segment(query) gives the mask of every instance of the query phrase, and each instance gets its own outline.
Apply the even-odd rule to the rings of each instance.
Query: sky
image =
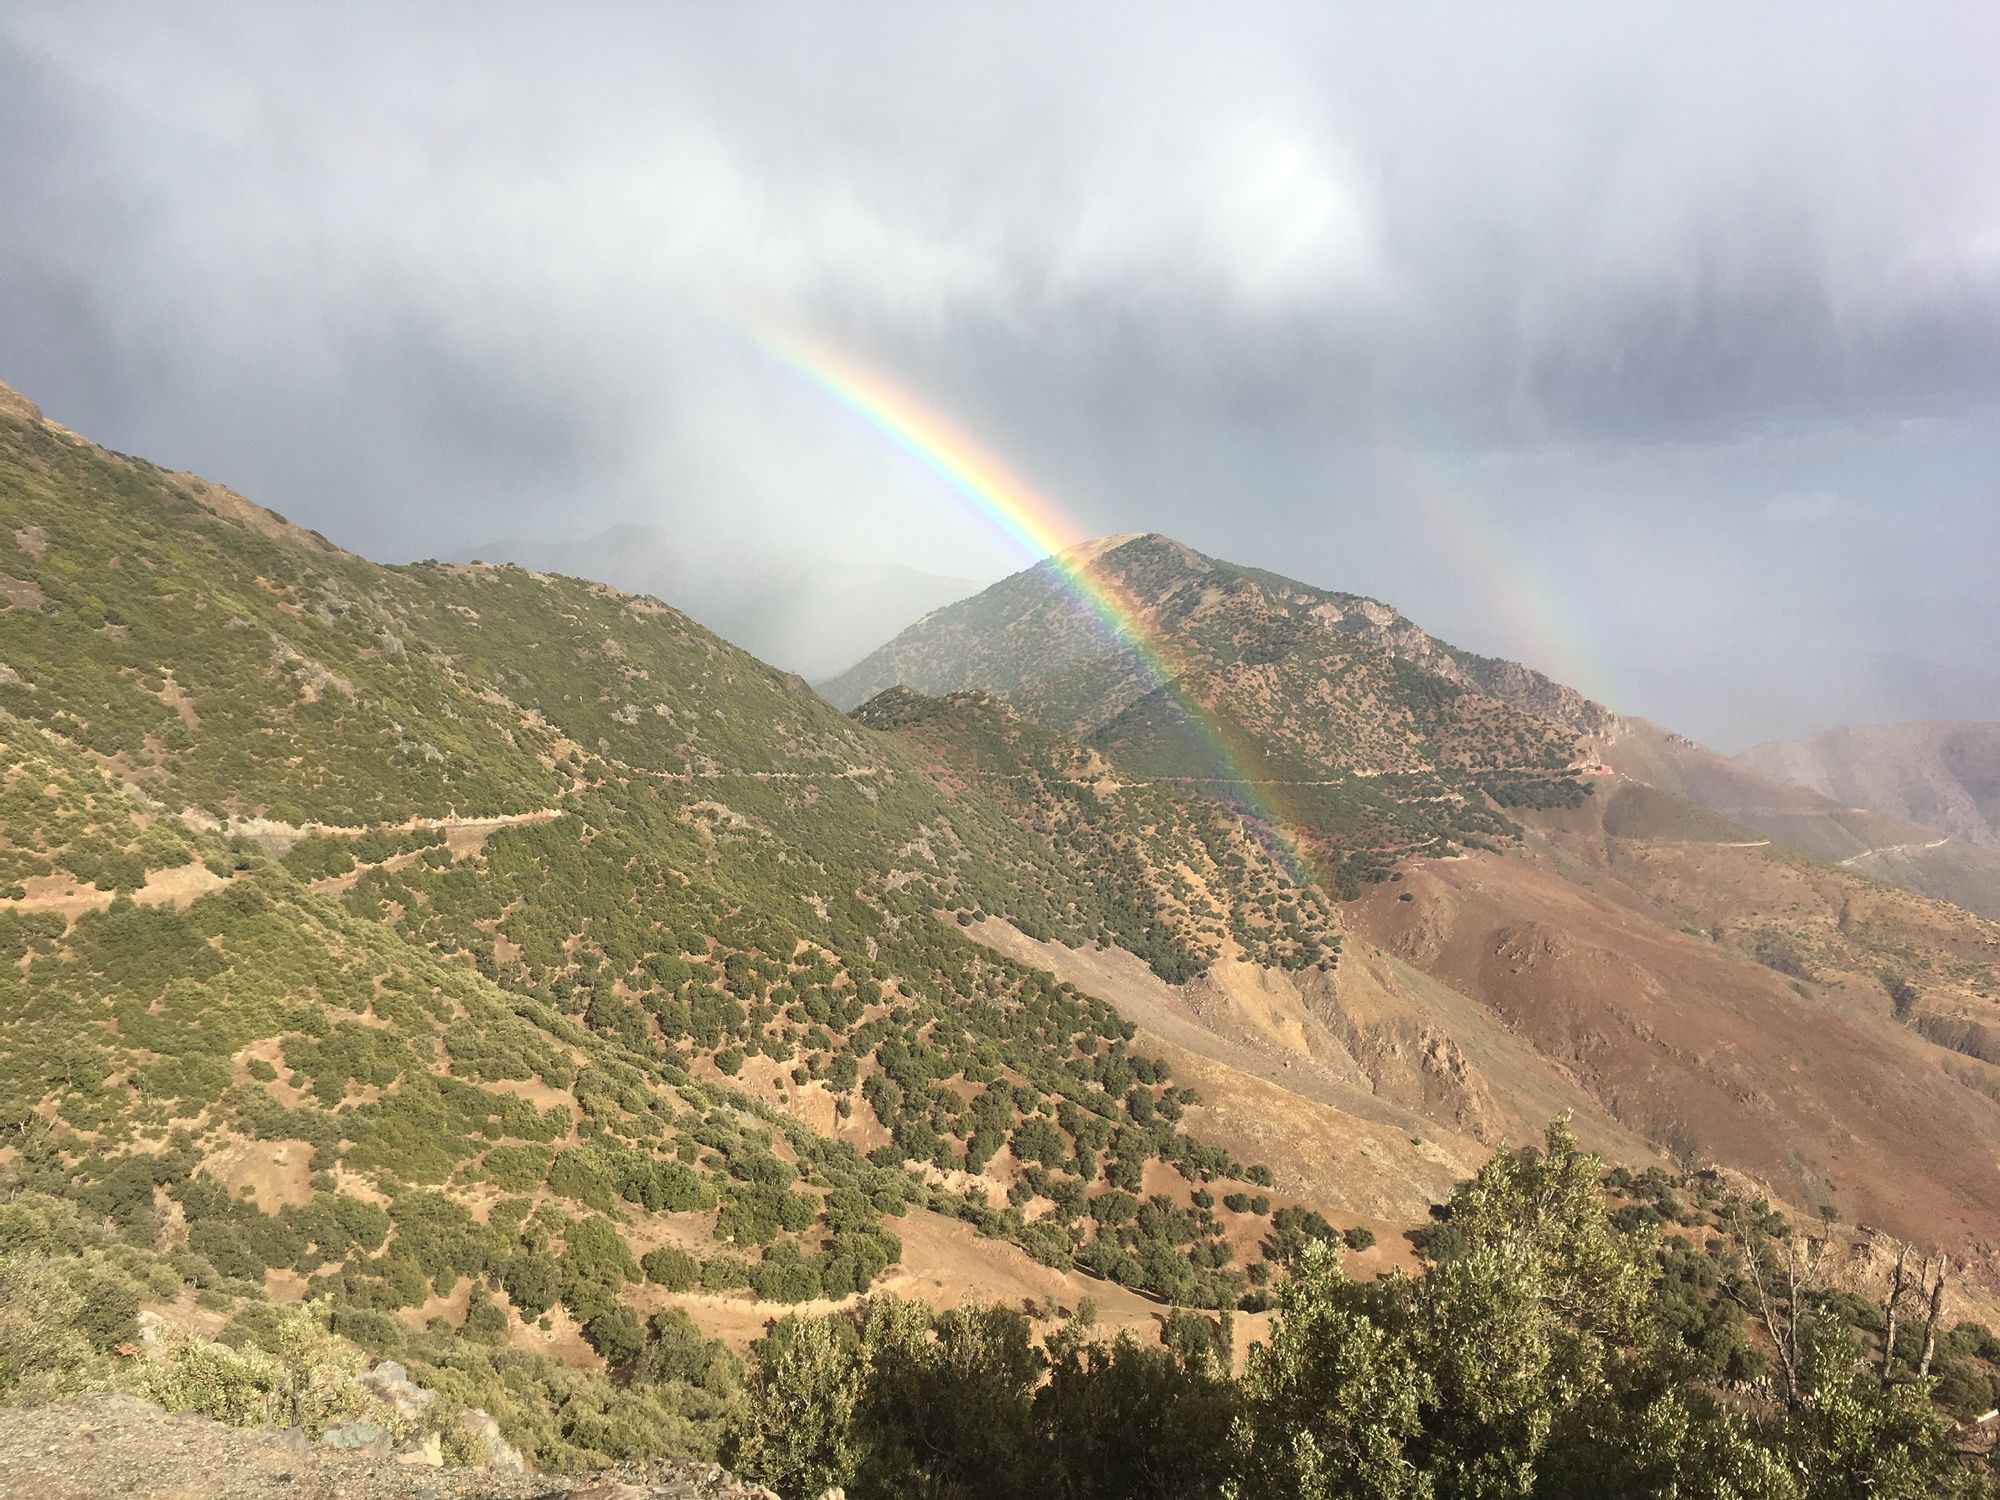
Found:
[[[1158,529],[1219,557],[1382,598],[1456,644],[1518,659],[1726,750],[1848,722],[2000,716],[2000,11],[1991,6],[1114,4],[98,5],[71,2],[0,10],[0,377],[97,441],[223,482],[373,558],[461,555],[501,536],[578,539],[619,523],[661,527],[717,571],[753,555],[793,568],[889,562],[956,577],[997,578],[1029,562],[924,471],[763,352],[746,327],[813,337],[908,389],[1002,458],[1085,535]]]

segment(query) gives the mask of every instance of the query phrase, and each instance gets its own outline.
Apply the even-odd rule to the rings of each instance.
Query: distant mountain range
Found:
[[[811,679],[847,668],[884,639],[930,611],[979,591],[980,582],[928,573],[899,564],[831,559],[815,567],[780,566],[753,550],[690,545],[664,528],[625,523],[580,539],[505,538],[459,552],[449,560],[515,564],[540,571],[590,579],[669,602],[715,632],[765,660]]]

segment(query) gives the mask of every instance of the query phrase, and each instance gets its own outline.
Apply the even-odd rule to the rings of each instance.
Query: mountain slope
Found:
[[[1842,726],[1802,740],[1761,743],[1736,757],[1738,763],[1768,778],[1800,786],[1843,803],[1864,806],[1971,843],[2000,847],[2000,723],[1916,724]]]
[[[1758,833],[1851,870],[2000,919],[2000,850],[1959,838],[1884,811],[1831,798],[1807,786],[1763,774],[1742,758],[1733,760],[1641,719],[1623,719],[1596,743],[1603,761],[1620,773],[1697,802]]]
[[[1040,838],[1021,806],[971,785],[946,794],[911,744],[858,723],[657,601],[507,567],[371,565],[227,492],[88,445],[8,393],[0,416],[0,994],[0,1179],[112,1214],[245,1305],[264,1293],[325,1295],[373,1348],[400,1349],[396,1318],[448,1321],[589,1367],[628,1360],[638,1315],[677,1305],[739,1344],[785,1308],[881,1284],[977,1291],[1001,1268],[1050,1307],[1093,1285],[1110,1318],[1147,1325],[1151,1298],[1233,1305],[1260,1264],[1273,1203],[1246,1206],[1270,1172],[1183,1125],[1195,1096],[1166,1075],[1110,1004],[979,945],[960,926],[989,913],[1051,942],[1138,944],[1134,901]],[[1252,962],[1317,962],[1335,943],[1329,917],[1265,860],[1239,890],[1221,873],[1218,921]],[[547,1426],[545,1409],[516,1402],[530,1451],[604,1456],[606,1426]],[[661,1434],[715,1409],[683,1382],[664,1384],[638,1430]],[[1107,808],[1097,825],[1113,843],[1143,851],[1156,834]],[[1255,847],[1222,809],[1201,807],[1217,850]],[[1251,907],[1291,908],[1284,923],[1249,921]],[[1198,969],[1215,946],[1174,950]]]
[[[1002,950],[1114,995],[1150,1038],[1202,1070],[1219,1112],[1285,1114],[1258,1087],[1284,1077],[1300,1129],[1373,1142],[1311,1111],[1333,1100],[1355,1121],[1411,1104],[1462,1131],[1506,1135],[1532,1099],[1562,1098],[1597,1139],[1750,1169],[1794,1202],[1832,1207],[1908,1233],[1940,1224],[1965,1249],[2000,1231],[1986,1167],[2000,1141],[1986,1026],[2000,1019],[2000,928],[1963,910],[1890,889],[1843,865],[1773,844],[1770,824],[1845,861],[1908,827],[1777,785],[1653,726],[1620,717],[1525,668],[1466,659],[1383,606],[1214,562],[1160,537],[1095,542],[1062,561],[1126,602],[1175,676],[1167,687],[1097,628],[1052,566],[1031,570],[911,628],[831,692],[848,692],[888,674],[1015,695],[1015,708],[1080,739],[1089,789],[1176,786],[1232,797],[1207,755],[1218,723],[1235,766],[1271,779],[1251,812],[1286,817],[1324,870],[1345,847],[1375,852],[1335,971],[1276,979],[1234,974],[1227,961],[1166,992],[1056,944],[1023,944],[994,923],[972,929]],[[987,757],[933,730],[927,742],[962,773]],[[990,700],[952,697],[926,718],[1007,712]]]

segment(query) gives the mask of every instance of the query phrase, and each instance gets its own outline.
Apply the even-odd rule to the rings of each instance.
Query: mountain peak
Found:
[[[1205,570],[1213,566],[1212,561],[1197,551],[1162,533],[1149,531],[1116,534],[1084,541],[1056,553],[1049,560],[1058,563],[1069,572],[1093,566],[1111,555],[1142,545],[1150,552],[1167,554],[1187,564]]]

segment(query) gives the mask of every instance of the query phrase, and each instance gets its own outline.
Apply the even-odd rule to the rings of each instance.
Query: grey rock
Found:
[[[329,1427],[323,1432],[321,1441],[326,1446],[371,1457],[389,1457],[393,1450],[393,1442],[389,1431],[377,1423],[366,1421],[356,1421]]]
[[[473,1408],[461,1412],[459,1420],[466,1431],[484,1446],[487,1466],[511,1473],[527,1473],[529,1467],[525,1456],[504,1438],[497,1420],[484,1410]]]
[[[392,1406],[404,1421],[416,1421],[435,1399],[435,1393],[417,1385],[409,1379],[407,1369],[397,1361],[384,1360],[356,1378],[356,1382],[365,1390]]]

